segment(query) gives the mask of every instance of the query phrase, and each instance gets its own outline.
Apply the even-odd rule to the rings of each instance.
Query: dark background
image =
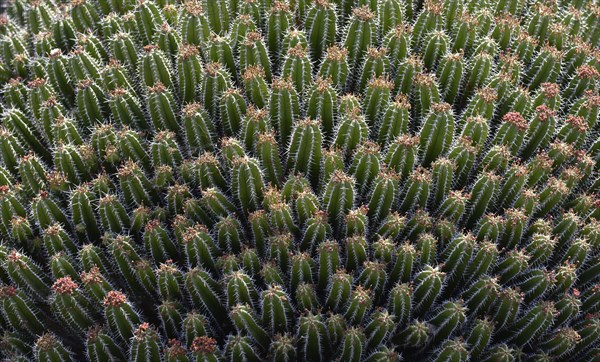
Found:
[[[0,0],[0,14],[2,14],[6,13],[6,9],[9,5],[10,0]]]

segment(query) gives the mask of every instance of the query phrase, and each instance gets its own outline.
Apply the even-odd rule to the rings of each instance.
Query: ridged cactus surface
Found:
[[[0,18],[0,358],[7,361],[165,361],[450,361],[600,361],[600,5],[594,0],[158,0],[11,0],[7,15]]]

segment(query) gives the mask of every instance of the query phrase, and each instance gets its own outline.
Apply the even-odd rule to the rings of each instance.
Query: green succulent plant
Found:
[[[4,361],[297,361],[593,361],[600,356],[600,5],[594,0],[49,0],[11,0],[0,24],[0,358]]]

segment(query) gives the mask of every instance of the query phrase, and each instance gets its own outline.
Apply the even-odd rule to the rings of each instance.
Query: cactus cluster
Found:
[[[7,15],[0,17],[0,357],[8,361],[297,361],[541,361],[591,361],[600,359],[600,7],[595,0],[60,0],[11,0]]]

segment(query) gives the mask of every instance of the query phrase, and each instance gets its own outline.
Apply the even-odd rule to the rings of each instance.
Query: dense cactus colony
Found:
[[[397,361],[588,361],[600,359],[600,93],[600,6],[593,0],[146,0],[12,0],[7,16],[0,18],[1,131],[0,135],[0,356],[9,361],[127,360],[136,361]]]

